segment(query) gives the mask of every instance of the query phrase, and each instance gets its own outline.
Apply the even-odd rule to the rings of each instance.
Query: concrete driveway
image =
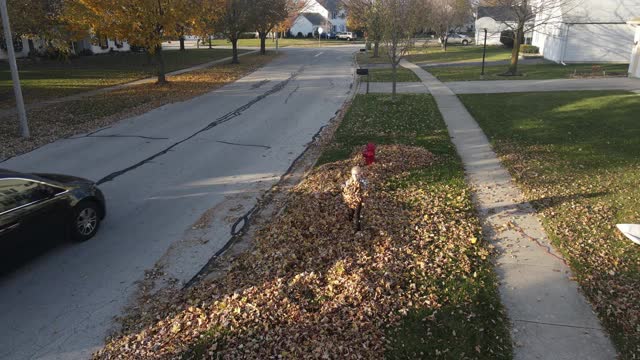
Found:
[[[55,142],[27,154],[0,163],[0,167],[23,171],[68,173],[99,181],[108,201],[108,215],[98,235],[86,243],[61,245],[26,263],[0,279],[0,359],[70,359],[87,358],[101,344],[106,333],[114,324],[113,319],[132,298],[138,281],[143,279],[145,271],[159,265],[166,276],[183,283],[189,280],[230,237],[230,225],[254,205],[257,198],[274,184],[306,146],[316,132],[331,119],[351,93],[353,77],[352,54],[358,47],[344,46],[335,48],[283,50],[284,56],[251,75],[221,89],[185,102],[168,105],[93,133]]]

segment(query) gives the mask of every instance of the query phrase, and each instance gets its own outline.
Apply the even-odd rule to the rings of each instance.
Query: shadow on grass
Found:
[[[582,91],[488,95],[464,95],[460,97],[491,140],[494,148],[533,204],[540,212],[544,226],[553,243],[569,263],[584,292],[603,322],[623,359],[633,359],[640,351],[640,306],[637,300],[640,296],[640,253],[637,246],[626,239],[615,228],[616,223],[636,223],[640,218],[640,131],[638,116],[640,112],[640,95],[623,91]]]

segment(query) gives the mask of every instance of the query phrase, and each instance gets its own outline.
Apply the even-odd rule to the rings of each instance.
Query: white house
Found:
[[[339,0],[318,0],[321,5],[328,11],[328,18],[332,25],[331,31],[335,33],[348,31],[347,26],[347,18],[345,10],[339,6]]]
[[[550,10],[537,15],[532,44],[539,47],[541,54],[547,59],[560,63],[578,63],[582,62],[605,63],[625,63],[629,61],[631,54],[634,35],[633,26],[627,23],[629,19],[640,16],[640,0],[580,0],[579,4],[563,2],[560,6],[549,7]]]
[[[88,38],[75,42],[71,43],[72,49],[72,53],[79,55],[83,53],[83,51],[88,50],[93,54],[101,54],[113,51],[122,52],[130,51],[130,45],[125,41],[119,41],[116,39],[109,39],[105,37],[100,38]],[[14,42],[14,49],[17,58],[27,57],[31,51],[39,52],[43,52],[45,48],[45,43],[40,40],[28,41],[30,40],[22,38]],[[8,58],[4,41],[0,45],[0,60],[4,60]]]
[[[640,17],[631,20],[627,23],[635,27],[635,34],[634,38],[633,47],[631,54],[629,70],[629,76],[632,77],[640,78]]]
[[[100,54],[107,53],[112,51],[119,52],[125,52],[130,51],[130,46],[127,41],[123,41],[116,39],[110,39],[106,37],[97,37],[87,38],[73,43],[73,49],[76,54],[80,54],[84,50],[90,50],[94,54]]]
[[[339,8],[337,0],[310,0],[305,8],[296,19],[291,27],[290,31],[295,37],[298,33],[302,33],[304,37],[309,33],[314,33],[318,27],[322,27],[325,32],[342,32],[347,31],[346,20],[346,14],[343,9]]]
[[[484,42],[484,29],[487,29],[487,45],[501,45],[500,39],[502,31],[514,29],[516,24],[516,18],[513,12],[509,7],[501,6],[478,6],[476,16],[475,26],[476,32],[475,44],[482,45]],[[529,42],[527,39],[531,37],[533,33],[529,32],[525,35],[525,43]]]
[[[324,16],[320,13],[314,13],[306,12],[300,14],[296,19],[291,27],[290,32],[295,36],[301,34],[305,37],[310,33],[314,33],[318,28],[322,28],[324,32],[328,32],[332,25],[330,21]]]
[[[17,58],[27,57],[30,51],[29,44],[29,40],[21,38],[14,41],[14,51]],[[6,43],[3,38],[0,45],[0,60],[4,60],[8,58],[8,55],[6,49]]]

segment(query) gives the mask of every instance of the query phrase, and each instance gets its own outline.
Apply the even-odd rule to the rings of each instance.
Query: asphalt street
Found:
[[[0,279],[0,359],[85,359],[103,343],[104,337],[115,324],[114,319],[133,298],[137,282],[144,278],[145,271],[157,267],[179,283],[186,283],[229,240],[231,225],[255,205],[257,198],[277,182],[322,126],[326,125],[353,91],[353,54],[357,47],[346,46],[315,49],[283,49],[283,55],[260,70],[228,86],[185,102],[167,105],[92,133],[60,140],[26,154],[0,163],[0,167],[21,171],[62,173],[85,177],[99,182],[108,202],[108,215],[96,237],[85,243],[64,243],[25,263]]]

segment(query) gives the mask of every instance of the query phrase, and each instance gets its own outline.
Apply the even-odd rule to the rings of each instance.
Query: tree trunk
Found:
[[[157,71],[157,75],[158,79],[156,83],[163,84],[167,82],[165,74],[165,64],[161,45],[157,45],[155,49],[156,61]]]
[[[259,32],[260,44],[260,54],[262,55],[266,55],[266,42],[267,32]]]
[[[211,34],[208,38],[209,42],[209,49],[212,49],[212,39]]]
[[[379,41],[375,40],[377,41],[374,41],[374,51],[373,58],[378,58],[379,56]]]
[[[180,51],[185,51],[185,40],[184,36],[180,36],[179,38],[180,46]]]
[[[517,69],[518,69],[519,51],[521,43],[521,40],[524,36],[524,24],[519,24],[515,36],[511,57],[509,68],[506,75],[514,76],[518,74]]]
[[[238,46],[237,48],[238,40],[237,38],[233,38],[232,40],[231,38],[232,48],[232,64],[239,64],[238,51]]]
[[[396,97],[397,83],[397,63],[394,58],[393,60],[392,69],[392,98],[394,101]]]
[[[440,36],[441,46],[445,52],[447,51],[448,41],[448,36]]]

